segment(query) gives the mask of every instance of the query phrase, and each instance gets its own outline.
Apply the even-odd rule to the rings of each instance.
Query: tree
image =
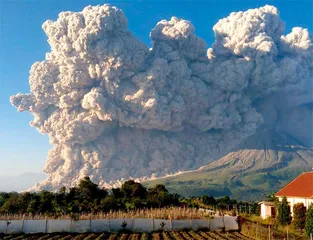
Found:
[[[298,203],[293,206],[293,221],[292,221],[294,226],[302,231],[303,230],[305,226],[306,214],[306,208],[303,203]]]
[[[206,205],[214,206],[216,205],[216,201],[214,197],[213,196],[203,195],[201,198],[202,203]]]
[[[120,208],[118,201],[119,200],[112,195],[109,196],[101,200],[100,205],[100,207],[103,212],[107,212],[117,210]]]
[[[284,225],[282,226],[289,225],[291,222],[291,217],[290,206],[288,204],[286,196],[284,196],[281,203],[279,203],[278,208],[278,220],[279,224]]]
[[[20,212],[23,208],[23,204],[22,200],[21,195],[15,192],[13,192],[9,194],[9,197],[5,202],[1,208],[5,213],[13,214],[20,213]]]
[[[38,194],[40,201],[37,211],[39,211],[41,213],[50,213],[54,211],[53,206],[54,194],[48,191],[44,190],[38,193]]]
[[[313,234],[313,202],[309,207],[306,213],[305,232],[306,231],[307,236],[310,236],[310,234]]]
[[[87,176],[80,180],[77,189],[79,193],[81,200],[84,200],[91,201],[96,198],[106,197],[106,195],[102,196],[100,196],[100,189],[99,189],[97,184],[93,183],[88,176]]]
[[[278,198],[274,195],[277,193],[272,193],[267,196],[267,200],[272,202],[277,203],[279,202]]]
[[[121,187],[121,190],[125,197],[128,198],[138,198],[142,199],[146,198],[147,191],[146,190],[141,184],[136,182],[132,180],[127,180],[129,181],[125,181]]]
[[[147,196],[147,203],[148,207],[164,207],[174,205],[174,206],[178,206],[179,204],[179,195],[175,194],[170,194],[164,185],[159,184],[154,187],[148,189]]]

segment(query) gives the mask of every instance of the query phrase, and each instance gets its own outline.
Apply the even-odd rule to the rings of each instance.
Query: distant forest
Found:
[[[40,214],[48,216],[57,216],[65,214],[86,213],[90,213],[94,214],[120,210],[125,211],[149,208],[183,207],[202,208],[208,208],[223,211],[244,212],[258,214],[259,210],[257,203],[245,202],[239,202],[226,196],[218,199],[208,195],[204,195],[200,197],[194,197],[186,198],[168,192],[164,185],[159,184],[151,188],[146,189],[143,185],[132,180],[125,181],[120,188],[107,189],[101,188],[96,184],[91,181],[89,177],[86,177],[79,182],[78,187],[68,188],[63,187],[57,192],[50,192],[45,190],[38,192],[25,192],[21,193],[13,192],[8,193],[0,192],[0,214],[19,214],[36,215]]]

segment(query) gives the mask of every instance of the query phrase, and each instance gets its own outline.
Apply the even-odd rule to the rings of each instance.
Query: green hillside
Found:
[[[178,175],[145,182],[143,184],[147,186],[153,186],[158,183],[163,184],[171,191],[186,196],[194,196],[206,194],[211,195],[216,197],[228,195],[235,199],[250,200],[262,200],[269,194],[276,191],[303,172],[312,170],[313,164],[313,150],[302,145],[299,141],[280,131],[275,131],[261,130],[249,138],[236,149],[225,156],[195,171],[185,173]]]

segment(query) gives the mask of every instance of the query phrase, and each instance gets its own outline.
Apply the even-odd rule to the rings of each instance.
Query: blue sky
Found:
[[[286,34],[295,26],[307,27],[312,34],[313,26],[313,0],[299,1],[259,1],[255,0],[245,1],[170,1],[105,1],[95,0],[91,1],[81,0],[23,0],[0,0],[0,106],[1,110],[0,121],[0,176],[7,175],[15,175],[25,172],[38,172],[42,171],[47,153],[51,146],[48,141],[48,137],[40,134],[33,128],[29,126],[32,116],[27,112],[19,113],[10,105],[9,96],[20,92],[25,93],[29,92],[28,76],[31,65],[36,61],[44,60],[45,53],[49,51],[49,47],[46,36],[41,27],[42,23],[47,19],[56,20],[58,13],[62,11],[80,11],[87,5],[93,5],[109,3],[122,9],[128,19],[130,30],[143,42],[150,46],[149,32],[160,19],[169,19],[172,15],[192,21],[196,29],[196,34],[206,40],[209,47],[214,41],[212,28],[219,19],[227,16],[234,11],[245,10],[262,6],[266,4],[272,4],[279,9],[282,20],[286,22]]]

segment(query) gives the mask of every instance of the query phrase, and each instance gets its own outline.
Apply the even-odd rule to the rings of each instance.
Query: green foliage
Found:
[[[213,206],[214,206],[216,205],[216,201],[213,196],[203,195],[201,198],[201,202],[206,205]]]
[[[124,182],[121,188],[121,191],[126,198],[130,198],[137,197],[142,199],[143,197],[144,199],[147,193],[146,189],[139,183],[136,182],[132,180],[129,180]]]
[[[279,199],[275,196],[275,192],[270,193],[267,197],[267,200],[275,203],[276,204],[280,203],[279,202]]]
[[[78,213],[94,213],[107,212],[117,210],[135,210],[141,208],[176,206],[179,206],[179,196],[176,194],[170,194],[166,188],[162,185],[158,185],[153,188],[147,189],[140,184],[132,180],[124,182],[121,188],[112,189],[110,193],[105,189],[98,188],[98,185],[92,182],[89,177],[84,177],[79,183],[77,187],[67,189],[63,186],[58,192],[54,193],[47,191],[43,191],[36,193],[0,193],[0,213],[17,214],[41,214],[58,216],[62,214],[70,214],[76,217]]]
[[[283,226],[288,225],[291,223],[291,217],[290,206],[288,204],[286,196],[284,196],[281,203],[279,203],[278,208],[278,223]]]
[[[306,216],[306,209],[303,203],[298,203],[293,206],[293,219],[292,224],[293,222],[294,227],[302,231],[303,230],[305,226]]]
[[[89,177],[85,177],[79,182],[78,186],[67,189],[63,187],[56,193],[45,191],[34,193],[24,192],[26,193],[0,193],[0,213],[13,214],[26,214],[31,215],[40,214],[52,217],[57,217],[68,213],[73,219],[77,219],[80,213],[100,213],[120,210],[124,211],[141,209],[146,208],[161,208],[174,206],[202,208],[215,208],[221,210],[232,210],[241,208],[242,212],[254,209],[254,206],[259,206],[255,203],[239,202],[226,196],[222,198],[215,199],[214,197],[205,195],[201,197],[182,198],[177,194],[171,194],[161,183],[147,189],[139,183],[132,180],[127,181],[122,184],[121,188],[114,188],[109,191],[99,188],[99,186],[91,181]]]
[[[305,232],[306,231],[307,236],[310,236],[310,234],[313,234],[313,202],[309,207],[306,213]]]

